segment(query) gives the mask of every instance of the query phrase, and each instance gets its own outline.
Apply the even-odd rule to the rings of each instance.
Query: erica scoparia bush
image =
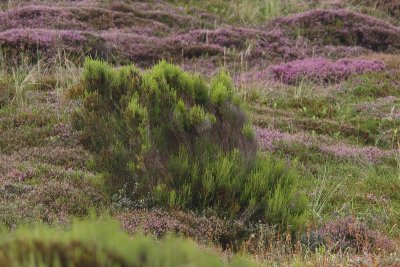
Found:
[[[149,70],[142,72],[132,66],[127,66],[116,69],[104,62],[88,59],[85,63],[82,84],[83,106],[73,115],[73,124],[81,133],[83,144],[96,155],[96,166],[102,171],[106,172],[107,184],[112,192],[127,185],[128,195],[134,199],[142,199],[146,197],[152,204],[178,208],[192,208],[201,210],[211,208],[223,215],[232,217],[241,215],[249,219],[264,219],[273,222],[300,226],[304,220],[305,202],[301,196],[295,196],[297,176],[286,163],[257,153],[257,144],[248,118],[242,108],[239,100],[234,96],[232,81],[227,72],[221,72],[213,78],[209,84],[200,76],[185,72],[178,67],[163,61]]]

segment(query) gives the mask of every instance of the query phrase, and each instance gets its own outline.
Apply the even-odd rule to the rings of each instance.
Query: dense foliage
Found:
[[[108,184],[111,191],[127,186],[128,193],[133,199],[146,198],[155,204],[175,208],[192,208],[201,210],[212,208],[219,213],[231,217],[242,216],[242,219],[261,219],[298,228],[304,223],[306,200],[295,192],[298,177],[288,163],[256,153],[257,147],[252,127],[238,100],[233,93],[233,85],[228,74],[222,71],[212,79],[209,86],[200,76],[187,73],[176,66],[163,61],[147,72],[142,73],[132,66],[128,66],[116,69],[102,61],[86,60],[82,85],[84,90],[83,109],[74,114],[74,126],[81,131],[84,145],[97,155],[95,166],[108,173]]]
[[[8,0],[0,3],[0,266],[223,266],[230,265],[247,266],[247,262],[232,260],[233,253],[248,253],[260,263],[269,266],[398,266],[400,247],[399,213],[400,209],[400,55],[399,0],[207,0],[203,1],[183,0],[47,1]],[[73,224],[74,217],[85,217],[92,212],[97,214],[110,213],[130,236],[131,242],[106,218]],[[117,68],[100,61],[88,60],[82,69],[87,55],[116,65],[135,64]],[[202,245],[201,251],[190,242],[175,236],[190,238]],[[235,93],[246,103],[247,115]],[[222,65],[227,70],[212,78]],[[178,64],[189,73],[167,62]],[[157,238],[156,242],[142,235]],[[38,222],[46,226],[33,227]],[[194,71],[206,76],[193,75]]]

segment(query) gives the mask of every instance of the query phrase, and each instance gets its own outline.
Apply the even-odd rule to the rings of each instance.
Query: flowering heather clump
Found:
[[[88,182],[82,179],[78,181],[68,178],[59,180],[51,178],[51,173],[44,179],[40,180],[40,182],[34,185],[27,185],[18,181],[10,181],[0,184],[0,223],[12,228],[17,224],[31,222],[38,220],[49,223],[60,223],[65,224],[73,216],[78,216],[87,215],[90,209],[95,209],[103,207],[104,201],[101,191]]]
[[[385,65],[384,62],[355,59],[342,59],[334,62],[325,58],[309,58],[311,59],[298,60],[291,62],[277,65],[269,67],[267,70],[275,79],[287,84],[294,84],[299,82],[304,79],[307,79],[319,82],[337,82],[347,78],[348,77],[353,74],[358,74],[375,71],[381,71],[385,69]]]
[[[347,159],[361,159],[370,162],[376,162],[383,158],[387,158],[388,157],[393,156],[393,151],[388,151],[382,150],[376,147],[358,147],[341,144],[338,144],[330,146],[325,145],[321,145],[319,148],[322,152],[331,154],[337,157]]]
[[[17,29],[5,31],[0,33],[0,41],[2,45],[6,44],[11,45],[18,45],[22,44],[27,43],[34,45],[45,47],[49,47],[53,42],[53,36],[51,33],[44,30]]]
[[[394,49],[400,49],[400,28],[392,25],[384,21],[369,16],[342,9],[340,10],[313,10],[291,16],[283,17],[279,18],[272,22],[270,26],[279,27],[287,27],[294,35],[299,34],[314,42],[325,44],[353,46],[358,46],[377,51],[382,51]]]
[[[307,143],[307,140],[306,140],[304,135],[292,135],[288,133],[283,132],[279,130],[270,128],[258,128],[257,131],[257,138],[259,143],[262,148],[267,150],[270,151],[275,151],[277,146],[279,142],[291,143],[298,142],[305,144]]]
[[[23,52],[28,53],[29,56],[33,58],[36,53],[43,53],[44,57],[55,55],[59,49],[70,52],[77,52],[81,51],[83,45],[87,38],[80,33],[81,32],[70,30],[58,30],[36,29],[23,28],[19,29],[14,29],[0,32],[0,46],[6,54],[4,55],[9,59],[13,61],[17,61]]]
[[[103,205],[103,197],[100,191],[88,182],[83,180],[77,183],[75,183],[69,179],[64,179],[67,181],[60,181],[53,179],[45,181],[25,196],[32,206],[40,208],[41,212],[41,219],[45,221],[50,222],[57,220],[60,215],[65,214],[69,214],[75,216],[87,215],[90,208],[99,207]]]
[[[13,9],[6,12],[0,12],[0,30],[3,31],[18,28],[34,28],[41,29],[62,28],[71,30],[74,29],[81,29],[83,25],[76,22],[73,18],[70,12],[67,11],[67,9],[55,6],[35,5],[28,5],[17,9]]]
[[[6,12],[0,12],[0,30],[5,30],[13,28],[51,28],[75,30],[106,30],[114,28],[125,28],[130,31],[134,31],[142,27],[147,33],[152,35],[151,30],[156,31],[171,31],[170,27],[176,27],[183,28],[197,26],[207,26],[207,23],[200,20],[194,17],[180,14],[178,10],[170,8],[164,11],[160,4],[156,10],[147,9],[142,5],[135,3],[135,5],[128,5],[114,3],[109,5],[103,5],[95,2],[91,3],[83,2],[75,6],[55,5],[50,6],[45,4],[37,5],[32,4],[9,10]]]
[[[58,49],[96,56],[109,59],[111,46],[115,48],[113,59],[118,60],[128,59],[143,63],[142,65],[147,65],[162,58],[168,58],[172,56],[181,55],[181,46],[175,47],[176,43],[170,41],[167,37],[172,30],[176,33],[188,30],[192,27],[208,27],[206,21],[191,16],[180,14],[178,9],[160,4],[150,5],[146,3],[138,3],[134,5],[116,4],[103,5],[94,1],[83,1],[72,7],[59,4],[50,6],[44,4],[22,6],[0,13],[0,45],[9,57],[15,57],[22,52],[30,53],[37,52],[46,57],[52,57],[56,55]],[[207,48],[196,53],[208,53]],[[163,49],[164,53],[158,54]]]
[[[24,43],[31,44],[37,44],[38,46],[42,45],[48,47],[55,44],[56,41],[61,41],[67,44],[79,44],[83,42],[85,38],[79,31],[67,30],[53,30],[31,29],[13,29],[0,33],[0,42],[12,44]]]
[[[329,222],[317,231],[317,234],[332,251],[340,251],[351,250],[357,253],[365,252],[364,253],[384,251],[391,252],[396,249],[395,244],[386,236],[376,231],[372,230],[364,223],[352,217],[348,217],[344,218],[340,218],[333,221]]]
[[[213,242],[218,243],[231,242],[235,239],[235,235],[240,235],[244,230],[240,228],[239,224],[231,224],[228,222],[214,216],[208,217],[199,216],[191,212],[174,211],[168,212],[163,211],[137,210],[127,212],[118,214],[116,217],[121,223],[124,229],[131,233],[142,230],[147,234],[150,234],[159,237],[163,236],[168,233],[175,233],[182,234],[185,236],[196,239],[202,242]]]

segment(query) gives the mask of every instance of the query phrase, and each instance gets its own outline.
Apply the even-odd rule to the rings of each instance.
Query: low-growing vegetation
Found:
[[[88,1],[12,0],[0,4],[0,266],[331,266],[398,266],[400,247],[399,213],[400,209],[400,90],[399,69],[400,31],[396,1],[336,0],[305,1],[301,0],[279,1],[249,0],[166,1]]]

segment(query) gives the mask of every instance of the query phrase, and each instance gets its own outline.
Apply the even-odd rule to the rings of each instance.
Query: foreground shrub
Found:
[[[333,62],[324,58],[309,58],[311,59],[297,60],[292,62],[271,66],[268,70],[274,78],[288,84],[293,84],[300,82],[304,79],[309,79],[318,82],[326,83],[329,82],[337,82],[347,78],[353,74],[360,74],[375,71],[381,71],[385,69],[385,65],[383,62],[366,60],[352,59],[343,59]]]
[[[225,216],[233,217],[241,215],[243,219],[258,219],[298,227],[303,224],[306,201],[298,201],[304,197],[295,195],[297,176],[287,163],[256,153],[257,146],[248,118],[233,93],[233,87],[229,75],[223,72],[214,77],[209,86],[201,77],[184,72],[178,67],[163,61],[144,74],[131,65],[116,70],[105,62],[86,60],[82,84],[84,88],[83,109],[76,112],[73,119],[75,127],[81,131],[83,144],[97,155],[96,166],[107,174],[109,187],[112,193],[126,185],[128,193],[132,198],[146,198],[153,204],[177,208],[192,208],[200,210],[211,208]]]
[[[150,266],[154,267],[159,266],[257,266],[250,261],[243,258],[236,257],[230,262],[223,261],[219,256],[204,249],[199,248],[195,243],[190,241],[171,237],[167,238],[161,242],[157,242],[148,237],[137,235],[132,238],[121,231],[117,223],[108,220],[101,222],[90,221],[75,223],[69,231],[41,226],[33,228],[24,228],[12,233],[4,234],[0,237],[0,261],[2,267],[54,266],[67,267],[99,267],[113,266],[117,267]]]

